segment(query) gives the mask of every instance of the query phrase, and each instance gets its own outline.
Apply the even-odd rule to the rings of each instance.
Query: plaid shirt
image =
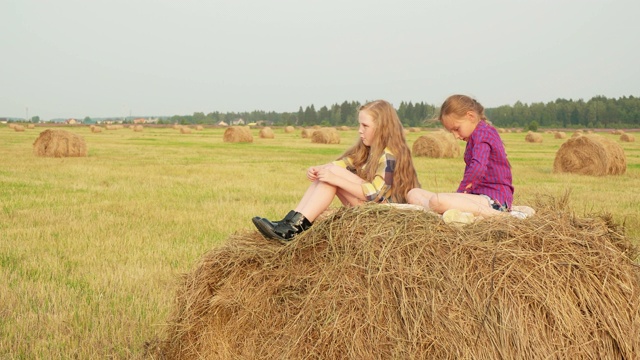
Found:
[[[512,183],[512,174],[503,143],[498,133],[495,128],[484,121],[480,121],[468,140],[464,155],[464,160],[466,165],[463,179],[458,188],[457,192],[464,192],[488,196],[508,209],[510,209],[513,199],[513,195],[514,189]]]
[[[362,186],[363,193],[367,201],[378,202],[394,202],[391,196],[390,192],[393,185],[393,177],[395,168],[396,160],[395,156],[391,153],[389,149],[385,148],[384,152],[378,162],[378,166],[376,174],[373,180],[363,182],[361,186]],[[353,166],[352,158],[344,158],[339,160],[333,161],[333,164],[343,167],[355,174],[357,169]]]

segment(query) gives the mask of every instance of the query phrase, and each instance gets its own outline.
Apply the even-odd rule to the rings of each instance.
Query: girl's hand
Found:
[[[319,167],[315,166],[309,168],[306,175],[309,180],[310,181],[312,182],[318,180],[318,173]]]
[[[334,183],[336,176],[331,170],[331,167],[322,167],[318,169],[317,168],[316,177],[318,181],[321,181],[330,184],[334,185]]]

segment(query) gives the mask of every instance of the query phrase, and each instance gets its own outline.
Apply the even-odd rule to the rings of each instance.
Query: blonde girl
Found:
[[[404,134],[403,127],[394,108],[388,101],[376,100],[361,106],[358,113],[359,137],[355,145],[345,151],[336,161],[323,165],[313,166],[308,169],[306,175],[311,183],[296,208],[288,213],[283,220],[273,222],[263,217],[254,217],[252,221],[256,227],[265,237],[287,241],[309,228],[317,217],[328,208],[335,196],[346,206],[354,206],[369,202],[379,202],[406,203],[409,190],[420,186]]]

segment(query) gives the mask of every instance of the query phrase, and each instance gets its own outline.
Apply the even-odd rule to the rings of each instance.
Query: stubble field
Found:
[[[81,135],[87,143],[89,156],[80,158],[43,158],[34,156],[32,144],[45,127],[16,132],[3,124],[0,128],[0,325],[0,359],[119,358],[144,358],[144,344],[162,335],[163,325],[173,304],[175,286],[181,273],[190,271],[204,253],[236,232],[254,231],[250,218],[256,215],[279,219],[297,204],[308,184],[304,174],[307,167],[331,161],[356,140],[356,130],[340,131],[341,145],[314,144],[300,136],[300,130],[287,134],[280,128],[274,128],[275,139],[261,139],[253,128],[254,143],[223,143],[224,128],[209,128],[184,135],[172,128],[146,128],[141,132],[122,129],[92,133],[88,127],[66,127],[62,129]],[[622,145],[626,156],[627,170],[624,175],[599,177],[552,173],[556,150],[565,140],[543,133],[543,143],[526,143],[524,133],[501,133],[514,171],[515,205],[531,205],[540,197],[560,197],[568,193],[572,210],[578,215],[610,213],[617,222],[625,225],[628,237],[638,244],[640,240],[640,144],[619,142],[619,135],[601,133]],[[453,159],[414,158],[422,187],[436,191],[455,191],[465,164],[461,156]],[[427,131],[408,133],[409,145]]]

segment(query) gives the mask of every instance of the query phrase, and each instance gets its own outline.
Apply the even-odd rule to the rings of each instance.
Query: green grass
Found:
[[[191,269],[205,252],[235,232],[254,231],[250,219],[256,215],[278,218],[294,207],[308,185],[305,175],[306,167],[331,161],[356,140],[356,131],[341,132],[342,144],[333,145],[313,144],[298,133],[287,134],[275,128],[276,139],[259,139],[255,129],[253,144],[235,144],[222,142],[223,129],[207,129],[183,135],[175,130],[146,128],[142,133],[124,129],[92,134],[87,127],[64,128],[83,136],[89,148],[89,156],[84,158],[40,158],[33,155],[32,145],[42,128],[16,132],[6,126],[0,128],[0,279],[0,359],[139,358],[143,356],[144,343],[161,334],[163,324],[171,308],[178,275]],[[637,242],[640,237],[639,196],[637,188],[640,183],[640,143],[622,143],[628,162],[627,173],[620,176],[594,177],[551,173],[555,152],[563,142],[546,133],[542,144],[525,143],[523,133],[503,134],[513,169],[516,204],[530,204],[543,195],[560,196],[569,190],[572,208],[580,215],[606,212],[625,225],[630,238]],[[465,164],[459,159],[415,159],[422,186],[435,191],[455,191]],[[408,134],[410,145],[423,133]],[[616,140],[618,136],[604,134]]]

